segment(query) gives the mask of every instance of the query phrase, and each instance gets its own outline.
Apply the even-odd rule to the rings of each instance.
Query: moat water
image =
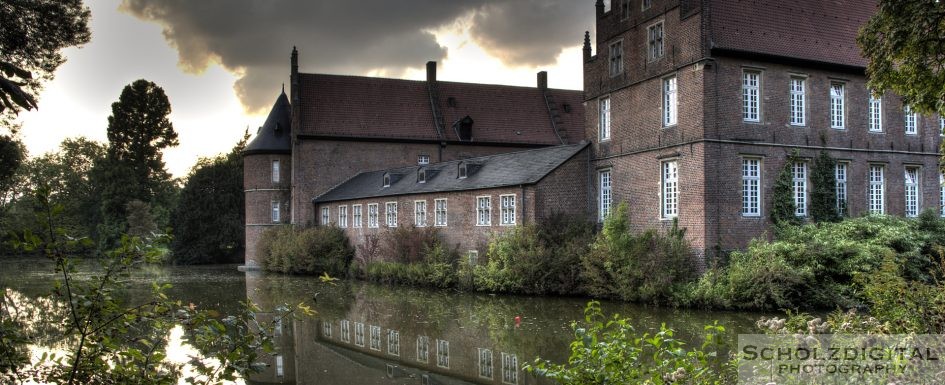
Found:
[[[168,296],[226,313],[237,309],[241,301],[251,300],[263,309],[271,309],[284,304],[306,303],[318,312],[315,318],[283,323],[277,334],[278,353],[265,359],[269,367],[263,372],[244,381],[251,384],[542,384],[548,381],[534,378],[521,369],[537,357],[565,363],[573,335],[570,325],[573,320],[582,320],[587,298],[495,295],[397,287],[342,281],[334,285],[323,283],[316,277],[301,277],[238,271],[235,265],[211,266],[146,268],[128,279],[129,295],[148,293],[152,282],[173,284]],[[733,339],[737,333],[751,333],[760,314],[740,312],[717,312],[649,307],[603,300],[602,306],[606,314],[618,313],[630,318],[638,330],[657,330],[662,322],[673,328],[683,340],[697,341],[705,325],[717,320],[729,330]],[[52,264],[42,260],[5,261],[0,273],[0,285],[32,299],[49,294],[54,276]],[[77,279],[89,279],[95,272],[84,268]]]

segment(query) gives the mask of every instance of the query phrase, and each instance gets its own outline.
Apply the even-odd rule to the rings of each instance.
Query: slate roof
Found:
[[[542,91],[535,87],[525,87],[437,81],[438,104],[443,116],[445,138],[441,138],[436,131],[427,81],[422,81],[338,75],[312,74],[300,73],[301,133],[306,134],[364,138],[458,141],[457,133],[451,127],[454,122],[468,115],[473,119],[473,142],[498,143],[521,143],[545,145],[557,145],[561,143],[554,131]],[[561,120],[559,130],[574,143],[583,138],[583,91],[547,89],[558,107]],[[570,112],[563,111],[563,104],[571,105]]]
[[[366,198],[437,192],[473,190],[509,186],[534,184],[587,147],[588,143],[583,141],[577,144],[565,145],[444,162],[422,166],[415,166],[376,171],[362,172],[312,200],[317,203]],[[468,176],[462,179],[458,178],[459,163],[466,163]],[[422,168],[426,171],[426,183],[417,183],[417,173]],[[390,187],[383,187],[383,178],[388,173],[392,176]]]
[[[284,153],[290,153],[291,149],[291,105],[284,91],[277,99],[262,127],[257,132],[255,136],[247,145],[243,152],[244,155],[259,154]]]
[[[709,6],[710,46],[714,49],[721,49],[786,57],[865,68],[867,63],[856,43],[857,32],[878,9],[876,0],[713,0]]]

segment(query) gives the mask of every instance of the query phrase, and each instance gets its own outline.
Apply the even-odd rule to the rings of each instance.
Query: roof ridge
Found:
[[[346,78],[372,79],[421,83],[427,83],[426,79],[409,79],[362,75],[319,73],[300,73],[301,76],[329,77]],[[524,89],[541,90],[535,86],[528,86],[507,84],[491,83],[470,82],[449,80],[436,80],[440,83],[479,86],[491,86]],[[580,93],[584,91],[579,89],[551,88],[550,87],[546,90],[555,91]]]

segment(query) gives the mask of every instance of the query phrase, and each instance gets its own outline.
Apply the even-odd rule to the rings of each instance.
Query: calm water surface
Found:
[[[264,309],[304,302],[318,311],[318,318],[283,323],[277,332],[278,354],[267,359],[269,369],[246,380],[251,384],[546,384],[524,373],[520,368],[538,356],[558,362],[566,361],[572,335],[570,321],[582,319],[587,299],[477,294],[383,286],[357,282],[342,282],[336,285],[328,285],[313,277],[295,277],[253,272],[239,272],[234,265],[214,266],[147,268],[128,278],[129,295],[149,293],[151,282],[172,283],[169,296],[207,308],[218,309],[225,313],[238,308],[240,301],[251,300]],[[655,330],[662,322],[677,330],[683,340],[692,340],[701,335],[703,326],[717,320],[735,334],[751,331],[759,314],[734,312],[714,312],[657,308],[612,302],[603,302],[604,311],[630,317],[638,330]],[[29,297],[47,295],[54,275],[51,263],[40,260],[4,261],[0,276],[0,286],[14,289]],[[79,279],[87,279],[95,273],[93,268],[82,269]]]

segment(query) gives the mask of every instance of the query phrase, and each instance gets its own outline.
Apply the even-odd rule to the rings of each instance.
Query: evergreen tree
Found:
[[[793,165],[798,159],[798,154],[796,149],[787,158],[786,162],[776,180],[773,189],[771,220],[775,225],[792,224],[799,224],[801,220],[795,215],[796,207],[794,197],[793,175],[792,170]]]
[[[817,222],[832,222],[840,219],[837,208],[836,181],[836,160],[829,155],[826,151],[821,151],[815,160],[812,167],[811,174],[812,192],[811,197],[811,215],[813,220]]]

